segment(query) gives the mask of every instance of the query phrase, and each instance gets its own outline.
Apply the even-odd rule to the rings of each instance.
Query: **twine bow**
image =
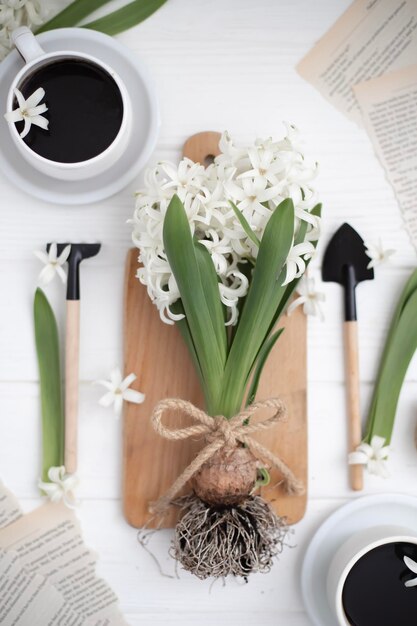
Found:
[[[152,416],[152,423],[155,430],[162,437],[171,440],[181,440],[204,435],[209,443],[205,446],[174,482],[167,492],[149,507],[152,512],[162,513],[168,508],[175,497],[185,485],[212,456],[223,447],[234,447],[239,443],[246,445],[255,456],[279,470],[282,475],[285,489],[291,495],[304,493],[304,486],[295,476],[288,466],[276,455],[249,435],[267,430],[286,418],[286,409],[284,404],[280,399],[272,398],[254,403],[229,420],[222,416],[212,417],[189,402],[181,399],[165,399],[159,402],[154,409]],[[178,410],[198,423],[188,427],[176,429],[167,428],[161,421],[165,411]],[[275,409],[274,415],[256,422],[248,423],[248,419],[260,410],[269,408]]]

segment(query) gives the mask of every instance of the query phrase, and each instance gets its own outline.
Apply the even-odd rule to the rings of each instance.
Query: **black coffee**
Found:
[[[95,64],[83,60],[63,59],[40,68],[27,78],[20,87],[25,99],[41,86],[46,91],[44,101],[48,107],[48,111],[43,115],[49,120],[49,129],[45,130],[33,125],[24,139],[25,143],[36,153],[50,160],[67,163],[85,161],[98,155],[110,145],[117,135],[121,125],[123,114],[123,104],[119,88],[111,75]],[[15,125],[20,133],[23,127],[23,121]],[[13,108],[17,106],[16,101]]]
[[[352,626],[417,626],[417,587],[406,588],[404,582],[417,576],[407,568],[403,560],[405,555],[417,562],[417,547],[413,544],[399,542],[386,544],[370,551],[361,558],[354,566],[348,576],[344,585],[342,598],[344,610]]]

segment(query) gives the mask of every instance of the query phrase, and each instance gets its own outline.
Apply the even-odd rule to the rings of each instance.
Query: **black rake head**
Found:
[[[67,300],[80,300],[80,290],[79,267],[81,262],[86,259],[96,256],[99,252],[101,248],[101,244],[97,243],[57,243],[57,255],[60,256],[67,246],[70,246],[70,252],[67,260],[68,266]],[[52,244],[48,243],[46,247],[48,254]]]

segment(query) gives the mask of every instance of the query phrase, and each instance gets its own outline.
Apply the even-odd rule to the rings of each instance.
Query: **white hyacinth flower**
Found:
[[[320,305],[320,303],[325,301],[325,294],[316,290],[314,278],[311,278],[306,275],[304,275],[297,284],[296,291],[299,295],[289,306],[287,310],[289,315],[299,306],[303,306],[303,310],[306,315],[317,316],[322,322],[324,319],[324,315]]]
[[[39,26],[45,22],[49,14],[51,3],[46,0],[1,0],[0,5],[0,61],[9,53],[12,46],[11,33],[17,28],[21,26],[26,26],[30,28],[34,26]]]
[[[45,91],[43,88],[39,88],[31,95],[26,100],[19,89],[15,88],[14,92],[18,102],[18,108],[10,112],[6,112],[4,116],[7,122],[14,123],[24,121],[24,127],[20,135],[23,139],[29,132],[32,124],[40,127],[47,131],[49,122],[42,114],[46,112],[48,109],[45,103],[40,104],[45,95]]]
[[[244,172],[238,176],[238,179],[248,178],[252,178],[260,183],[275,185],[279,182],[277,175],[285,169],[285,163],[275,157],[274,151],[262,145],[248,149],[248,155],[252,168]]]
[[[260,241],[270,217],[285,198],[293,199],[295,214],[295,236],[301,227],[305,230],[304,243],[290,251],[287,267],[288,282],[303,274],[307,260],[315,250],[311,242],[317,242],[320,230],[320,218],[310,213],[319,200],[313,184],[318,166],[304,155],[296,127],[286,125],[286,134],[281,140],[257,139],[250,147],[236,147],[227,131],[223,134],[219,143],[220,153],[208,167],[183,158],[178,165],[163,162],[145,173],[144,188],[137,192],[133,224],[133,240],[139,251],[138,259],[140,264],[137,275],[141,283],[145,286],[163,321],[172,325],[181,315],[174,312],[172,305],[181,297],[164,249],[163,236],[163,224],[168,204],[175,193],[183,203],[193,237],[206,247],[210,254],[219,280],[220,299],[227,309],[227,324],[235,325],[238,321],[239,303],[247,294],[249,282],[242,272],[241,262],[254,262],[258,253],[258,247],[242,226],[230,204],[234,203]]]
[[[276,187],[267,187],[267,179],[260,177],[253,178],[242,178],[239,185],[237,182],[226,182],[224,187],[230,198],[234,201],[241,212],[249,216],[248,222],[253,230],[261,230],[261,225],[265,218],[269,218],[273,212],[263,204],[268,202],[279,195],[280,190]]]
[[[108,390],[99,400],[99,404],[104,407],[110,407],[113,403],[116,416],[119,416],[123,405],[123,401],[125,401],[137,404],[143,403],[145,399],[145,395],[137,390],[130,389],[131,384],[136,380],[136,376],[133,372],[123,379],[119,368],[114,368],[110,374],[110,380],[99,380],[94,383],[101,385]]]
[[[286,267],[286,277],[283,285],[286,285],[296,278],[300,278],[306,269],[306,265],[305,261],[311,259],[315,251],[313,244],[308,241],[306,241],[293,246],[287,258]]]
[[[46,265],[40,272],[38,279],[41,284],[45,285],[52,281],[57,274],[65,285],[67,280],[67,276],[62,266],[66,263],[71,251],[71,245],[66,246],[59,256],[57,256],[57,244],[52,242],[48,253],[41,251],[34,251],[34,255]]]
[[[370,444],[363,442],[356,448],[356,450],[350,453],[348,459],[349,464],[360,464],[366,466],[369,472],[384,478],[388,477],[389,473],[386,466],[386,461],[389,455],[390,450],[388,446],[385,445],[385,438],[375,435],[374,435],[371,440]]]
[[[385,249],[380,238],[378,243],[365,242],[366,251],[365,251],[370,260],[367,267],[368,269],[373,268],[388,261],[389,259],[396,251],[395,249]]]
[[[417,562],[407,556],[403,557],[404,562],[407,567],[412,573],[417,574]],[[404,583],[405,587],[413,587],[417,586],[417,577],[416,577],[409,580]]]
[[[224,162],[228,164],[233,166],[238,163],[243,159],[246,158],[247,154],[245,150],[241,148],[237,148],[234,143],[231,137],[226,130],[222,135],[219,142],[219,147],[221,154],[216,159],[216,161],[222,163]]]
[[[49,482],[38,481],[38,488],[48,497],[51,502],[57,503],[62,501],[68,508],[75,508],[77,505],[77,501],[75,498],[74,492],[80,482],[76,474],[67,474],[63,465],[59,467],[51,467],[48,471]]]

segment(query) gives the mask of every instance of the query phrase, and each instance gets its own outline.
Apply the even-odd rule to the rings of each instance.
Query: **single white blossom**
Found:
[[[10,112],[6,112],[4,116],[7,122],[14,123],[24,121],[24,127],[20,135],[23,139],[29,132],[32,124],[40,127],[47,131],[49,122],[42,114],[48,110],[45,103],[40,104],[45,95],[45,91],[43,88],[39,88],[30,96],[26,100],[20,90],[15,87],[14,92],[18,102],[18,108]]]
[[[30,28],[34,26],[39,26],[45,22],[48,17],[51,3],[46,0],[1,0],[0,5],[0,60],[6,56],[12,47],[11,33],[17,28],[21,26],[26,26]]]
[[[252,168],[244,172],[238,176],[238,179],[248,178],[252,178],[259,183],[264,184],[270,183],[272,185],[277,185],[279,182],[278,174],[285,169],[285,163],[282,162],[281,159],[277,158],[273,150],[262,144],[248,149],[248,155]]]
[[[289,315],[299,306],[303,305],[303,310],[306,315],[317,316],[322,322],[324,319],[324,315],[320,305],[320,303],[325,301],[325,294],[316,290],[314,278],[311,278],[306,275],[304,275],[297,284],[296,291],[299,295],[289,306],[287,310]]]
[[[417,574],[417,562],[407,556],[403,557],[404,562],[407,567],[412,573]],[[409,580],[404,583],[405,587],[413,587],[417,586],[417,577],[416,577]]]
[[[184,157],[177,167],[168,162],[160,162],[159,166],[163,172],[167,175],[166,181],[163,186],[164,191],[174,187],[177,191],[177,195],[179,195],[178,190],[183,189],[181,190],[192,192],[199,192],[203,190],[205,176],[204,167],[198,163],[196,163]]]
[[[57,274],[65,285],[67,278],[66,274],[62,266],[67,262],[67,261],[71,251],[71,245],[66,246],[59,256],[57,256],[57,243],[51,243],[48,253],[41,251],[34,251],[34,255],[46,265],[40,272],[38,279],[41,284],[45,285],[52,281]]]
[[[305,241],[301,243],[293,246],[287,258],[286,265],[286,277],[283,285],[286,285],[296,278],[302,276],[306,268],[306,264],[305,261],[311,259],[315,251],[315,249],[312,243],[308,241]]]
[[[75,498],[74,492],[80,482],[76,474],[67,474],[63,465],[59,467],[50,467],[48,474],[49,482],[38,481],[38,486],[43,493],[48,497],[51,502],[57,503],[62,501],[67,507],[72,508],[77,507],[77,501]]]
[[[257,259],[258,247],[247,235],[230,205],[230,200],[236,205],[258,238],[261,239],[269,219],[284,198],[293,199],[295,212],[295,235],[302,225],[306,228],[304,244],[291,250],[287,266],[288,280],[301,276],[305,269],[305,261],[313,253],[314,247],[311,242],[315,242],[319,237],[320,219],[310,214],[318,199],[313,183],[317,170],[317,164],[309,160],[302,151],[298,130],[287,124],[287,133],[281,140],[259,139],[250,147],[237,147],[227,132],[223,133],[219,143],[220,153],[208,168],[184,158],[178,165],[163,162],[145,173],[144,188],[136,193],[136,206],[133,218],[133,240],[139,251],[138,279],[144,284],[163,321],[172,325],[180,316],[173,311],[172,305],[181,297],[165,253],[163,241],[163,224],[168,204],[175,193],[183,203],[193,237],[209,250],[218,278],[220,297],[227,310],[227,324],[237,324],[240,299],[246,296],[249,282],[242,272],[241,263]]]
[[[233,140],[226,130],[222,135],[219,142],[219,147],[221,154],[215,159],[219,163],[225,163],[229,166],[234,166],[240,163],[242,159],[248,158],[245,149],[236,147],[234,144]]]
[[[113,403],[116,416],[120,414],[124,400],[128,402],[139,404],[144,402],[145,398],[144,394],[136,390],[130,389],[131,384],[136,380],[136,376],[133,372],[123,379],[119,368],[114,368],[110,374],[110,380],[101,380],[95,381],[95,383],[104,386],[108,391],[100,399],[98,403],[104,407],[110,407]]]
[[[256,176],[255,178],[242,178],[239,185],[236,181],[226,182],[224,186],[228,197],[233,200],[240,211],[246,216],[250,226],[255,231],[263,230],[263,223],[265,219],[270,217],[272,213],[271,209],[264,204],[268,202],[279,195],[280,189],[277,187],[268,187],[266,178]]]
[[[365,242],[366,253],[370,260],[367,267],[368,269],[373,268],[378,265],[385,263],[397,251],[394,249],[385,249],[380,238],[378,243]]]
[[[385,478],[389,476],[389,473],[386,466],[386,461],[389,455],[390,450],[388,446],[385,445],[385,439],[377,435],[374,435],[371,440],[370,444],[363,442],[356,448],[356,450],[350,453],[348,459],[349,464],[360,464],[366,466],[369,472],[371,473]]]

